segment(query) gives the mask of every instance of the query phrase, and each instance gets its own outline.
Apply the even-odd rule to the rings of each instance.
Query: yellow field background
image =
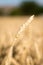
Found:
[[[0,17],[0,35],[2,31],[3,32],[6,31],[7,32],[11,32],[15,34],[21,25],[28,20],[30,16],[17,16],[13,17]],[[36,15],[33,21],[37,21],[40,20],[38,21],[43,21],[43,16],[37,16],[36,18]]]
[[[12,43],[13,39],[14,39],[15,35],[19,29],[22,24],[26,22],[29,18],[31,16],[16,16],[14,17],[0,17],[0,50],[1,48],[1,46],[5,46],[5,47],[11,43]],[[37,22],[38,21],[43,21],[43,16],[35,16],[34,20],[32,20]],[[0,51],[1,53],[1,50]]]

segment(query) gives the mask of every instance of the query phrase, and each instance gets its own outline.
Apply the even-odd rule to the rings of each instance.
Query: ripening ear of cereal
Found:
[[[21,26],[16,35],[14,41],[16,43],[21,39],[22,39],[24,34],[23,34],[26,29],[32,21],[34,19],[34,15],[33,15]],[[18,44],[13,44],[14,46]]]

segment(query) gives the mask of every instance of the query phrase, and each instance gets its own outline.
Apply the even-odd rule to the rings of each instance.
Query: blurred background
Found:
[[[9,34],[12,34],[14,36],[15,34],[18,31],[19,28],[24,22],[28,20],[29,17],[34,14],[35,15],[36,19],[34,19],[34,21],[39,21],[37,19],[39,19],[40,21],[43,21],[43,0],[0,0],[0,35],[2,35],[2,38],[3,38],[3,35],[4,35],[5,31],[8,32]],[[10,33],[9,32],[10,32]]]
[[[0,16],[10,16],[23,15],[23,16],[26,15],[24,16],[31,15],[33,14],[38,16],[39,15],[43,15],[43,0],[0,0]]]
[[[35,17],[33,21],[36,21],[37,22],[37,21],[43,21],[43,0],[0,0],[0,49],[1,49],[1,47],[3,47],[4,46],[6,49],[8,45],[8,47],[12,44],[12,42],[15,43],[14,39],[15,39],[15,35],[19,29],[21,25],[29,19],[30,16],[34,14],[35,15]],[[3,50],[6,51],[2,48],[3,50],[0,51],[0,52],[2,52],[2,54],[0,54],[0,64],[3,65],[1,64],[1,61],[4,61],[2,60],[4,57],[3,57]],[[25,35],[23,40],[25,40],[23,43],[25,43],[25,41],[29,40],[27,38],[29,37],[27,36],[29,34],[25,33]],[[20,58],[25,58],[21,56]],[[29,30],[27,29],[26,32]],[[22,43],[22,41],[20,41]],[[21,48],[21,46],[19,48]],[[26,45],[24,47],[26,46]],[[5,52],[4,53],[5,54]],[[18,56],[17,57],[18,58]],[[25,60],[23,59],[23,60]],[[42,27],[43,28],[43,27]],[[37,30],[36,30],[37,31]],[[39,36],[38,36],[39,37]],[[42,37],[41,38],[42,38]],[[26,39],[25,38],[26,38]],[[26,39],[27,39],[27,40]],[[27,43],[27,42],[26,42]],[[24,44],[23,44],[24,45]],[[18,45],[19,46],[19,45]],[[17,48],[18,48],[18,47]],[[22,47],[23,48],[23,47]],[[27,48],[27,47],[26,47]],[[24,49],[25,49],[25,48]],[[28,55],[28,54],[27,54]],[[34,54],[35,55],[35,54]],[[20,56],[20,55],[19,56]],[[26,55],[25,55],[26,56]],[[43,57],[42,57],[43,58]],[[21,63],[21,62],[20,62]],[[13,65],[13,64],[12,65]]]

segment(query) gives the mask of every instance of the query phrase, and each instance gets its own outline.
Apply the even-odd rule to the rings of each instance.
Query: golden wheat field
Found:
[[[23,24],[28,20],[30,16],[16,16],[14,17],[0,17],[0,65],[43,65],[43,16],[34,16],[34,18],[32,22],[29,26],[27,26],[23,32],[23,33],[20,34],[19,39],[18,36],[16,37],[17,32],[22,24]],[[17,39],[15,43],[15,36]],[[15,45],[16,46],[13,45],[14,43]],[[23,35],[23,39],[22,37]]]

